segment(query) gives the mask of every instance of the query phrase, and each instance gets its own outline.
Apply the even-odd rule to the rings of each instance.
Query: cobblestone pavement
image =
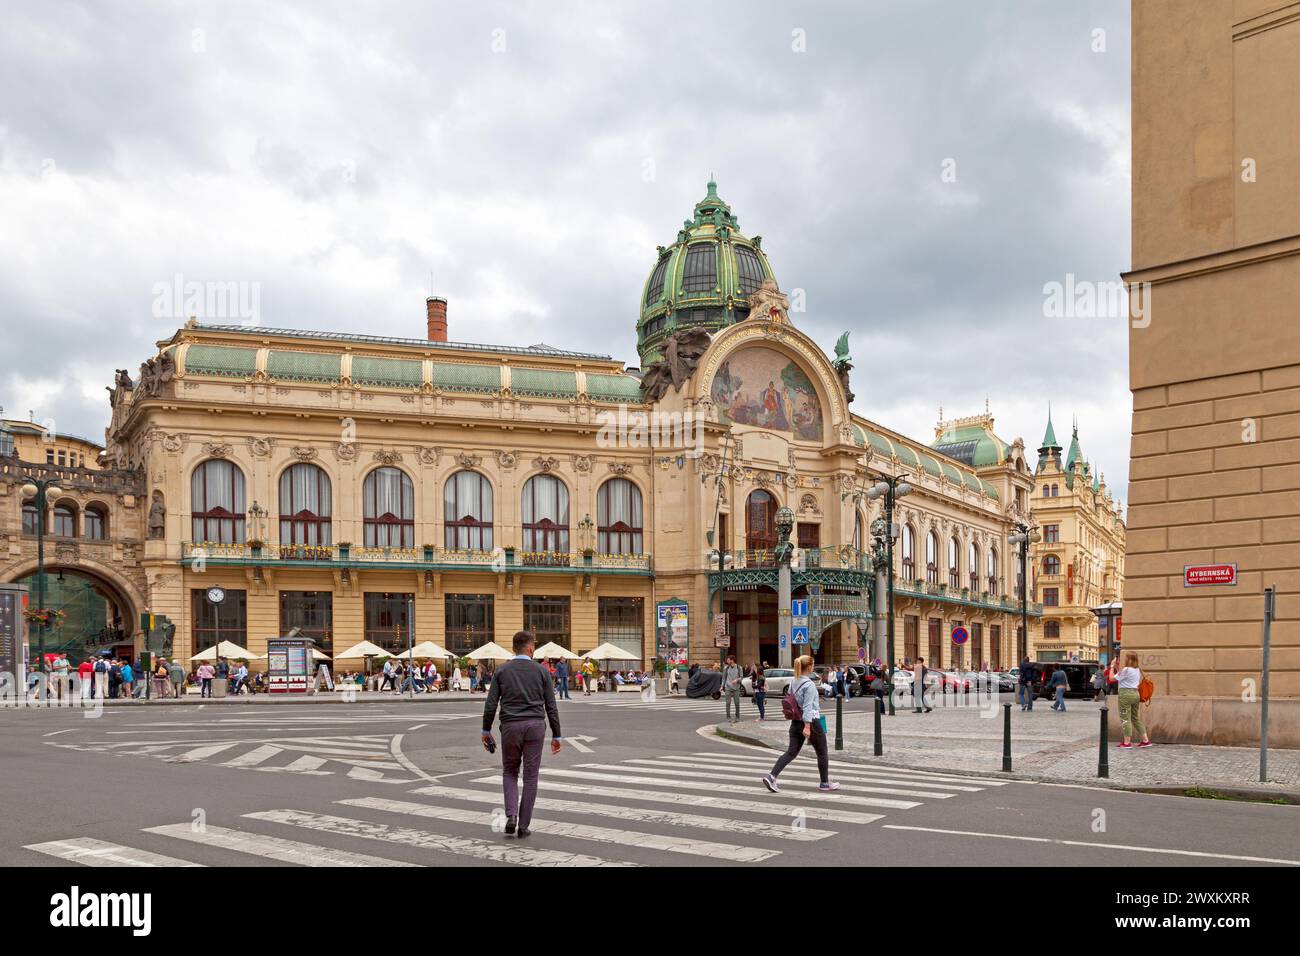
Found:
[[[1052,711],[1048,702],[1039,701],[1030,713],[1011,703],[1012,777],[1130,787],[1259,787],[1259,752],[1253,748],[1158,744],[1148,749],[1121,750],[1112,737],[1108,758],[1109,780],[1098,779],[1099,703],[1068,700],[1066,713]],[[882,718],[882,757],[873,757],[873,723],[871,711],[852,700],[844,716],[844,756],[900,766],[980,773],[1001,772],[1003,747],[1003,703],[1013,700],[1008,694],[1000,701],[968,706],[943,706],[939,700],[931,713],[917,715],[907,708]],[[724,732],[780,749],[785,747],[788,724],[778,716],[719,725]],[[1275,789],[1300,789],[1300,751],[1274,749],[1269,753],[1269,784]],[[836,718],[833,704],[823,701],[829,734],[833,744]]]

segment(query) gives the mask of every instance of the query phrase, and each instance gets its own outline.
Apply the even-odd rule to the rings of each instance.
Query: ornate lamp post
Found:
[[[20,490],[24,500],[33,498],[37,513],[37,567],[36,610],[40,612],[45,610],[45,596],[44,543],[46,515],[49,501],[61,496],[62,492],[53,479],[41,479],[28,475]],[[38,658],[40,671],[44,673],[47,667],[44,654],[46,625],[41,623],[37,625]]]
[[[875,482],[864,494],[869,501],[883,497],[883,536],[886,540],[887,623],[887,654],[885,683],[889,698],[889,714],[894,716],[893,675],[895,664],[894,573],[894,543],[898,536],[898,529],[892,519],[897,500],[910,494],[914,488],[906,480],[906,475],[887,476],[882,474],[875,476]]]
[[[780,666],[787,669],[793,665],[793,633],[791,613],[792,595],[792,583],[791,562],[793,547],[790,542],[790,536],[794,526],[794,512],[788,507],[784,506],[776,511],[774,522],[777,533],[777,542],[775,553],[778,569],[779,620],[784,623],[778,626],[790,627],[790,639],[786,647],[779,649]]]
[[[1016,533],[1008,536],[1008,542],[1018,546],[1020,566],[1020,599],[1022,607],[1022,625],[1019,644],[1018,664],[1026,658],[1028,629],[1027,620],[1027,584],[1028,580],[1027,567],[1028,547],[1031,542],[1041,541],[1041,534],[1036,526],[1018,520],[1014,525]]]

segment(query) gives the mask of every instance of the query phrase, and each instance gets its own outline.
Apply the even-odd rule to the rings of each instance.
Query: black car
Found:
[[[1095,662],[1041,662],[1036,665],[1039,675],[1036,685],[1039,697],[1043,699],[1054,699],[1054,691],[1050,686],[1053,673],[1058,669],[1066,671],[1068,682],[1065,697],[1075,699],[1096,699],[1102,695],[1093,686],[1093,678],[1101,666]]]

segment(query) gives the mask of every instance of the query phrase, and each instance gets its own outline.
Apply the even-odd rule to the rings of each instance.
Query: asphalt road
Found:
[[[542,792],[531,837],[523,842],[500,834],[499,763],[477,741],[482,702],[107,708],[94,720],[77,711],[0,709],[0,865],[465,865],[872,865],[883,864],[963,867],[1022,865],[1090,867],[1300,865],[1300,810],[1289,807],[1200,800],[892,769],[832,760],[832,776],[844,785],[837,794],[818,794],[812,754],[800,757],[783,776],[784,793],[769,795],[758,780],[777,755],[698,733],[722,717],[722,703],[662,699],[650,705],[625,694],[560,703],[567,747],[544,758]]]

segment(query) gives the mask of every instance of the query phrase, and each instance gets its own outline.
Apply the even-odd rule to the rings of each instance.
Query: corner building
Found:
[[[795,514],[794,596],[813,588],[872,606],[881,552],[872,548],[881,506],[863,496],[873,474],[906,475],[915,489],[895,513],[895,657],[966,666],[1009,666],[1016,658],[1021,611],[1016,554],[1005,542],[1015,520],[1031,520],[1032,475],[1021,442],[998,439],[989,414],[939,425],[932,447],[850,412],[848,345],[832,360],[794,324],[758,238],[748,239],[712,184],[672,246],[659,249],[637,311],[642,370],[596,353],[448,342],[448,305],[436,296],[426,302],[426,338],[408,339],[190,323],[162,342],[136,379],[118,374],[102,466],[133,481],[131,521],[121,529],[147,581],[123,603],[166,615],[177,627],[170,653],[185,657],[219,640],[232,640],[261,655],[269,638],[297,626],[329,654],[364,639],[396,651],[405,648],[412,614],[415,641],[432,640],[460,653],[526,627],[579,653],[607,641],[628,649],[645,665],[657,657],[712,661],[728,649],[744,661],[778,661],[776,512],[786,506]],[[815,656],[826,662],[857,661],[865,636],[848,620],[827,626]],[[715,646],[714,612],[728,612],[727,649]],[[203,595],[212,584],[224,587],[227,600],[214,609]],[[950,639],[959,623],[972,637],[959,652]],[[1030,603],[1031,649],[1042,607]],[[102,563],[94,572],[112,585],[113,569]]]

